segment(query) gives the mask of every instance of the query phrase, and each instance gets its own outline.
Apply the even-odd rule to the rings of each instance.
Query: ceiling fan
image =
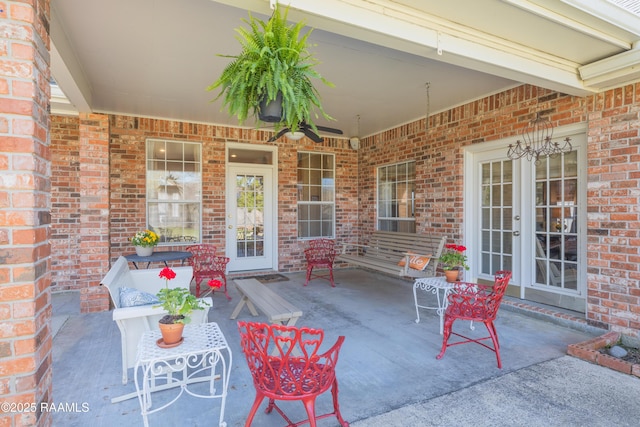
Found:
[[[293,140],[297,140],[305,136],[306,136],[316,143],[320,143],[324,141],[324,139],[315,133],[310,125],[303,121],[296,132],[291,132],[289,128],[283,128],[268,140],[269,143],[275,141],[284,135],[288,138]],[[321,126],[316,126],[317,130],[319,131],[338,134],[341,135],[344,133],[339,129]]]

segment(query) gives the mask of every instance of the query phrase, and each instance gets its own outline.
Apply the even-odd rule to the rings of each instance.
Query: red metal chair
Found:
[[[456,282],[452,291],[448,296],[448,304],[444,316],[444,323],[443,342],[441,351],[436,358],[441,359],[449,346],[474,342],[496,353],[498,369],[502,367],[499,349],[499,343],[496,329],[494,323],[498,310],[512,274],[510,271],[498,271],[495,275],[495,281],[493,287],[474,283]],[[471,338],[452,331],[453,324],[457,319],[483,322],[489,332],[489,336],[478,338]],[[460,337],[463,341],[448,343],[451,334]],[[493,340],[493,347],[481,342],[489,339]]]
[[[307,272],[305,285],[306,287],[309,281],[315,278],[321,278],[329,281],[332,287],[335,287],[333,275],[333,265],[336,255],[334,241],[329,239],[318,239],[309,241],[309,247],[304,251],[307,264]],[[314,267],[324,267],[328,268],[328,273],[312,274]]]
[[[216,250],[215,246],[208,244],[201,244],[189,246],[185,249],[193,254],[188,260],[193,269],[193,275],[192,280],[195,279],[196,285],[196,297],[200,297],[200,285],[204,279],[209,279],[208,283],[213,294],[217,289],[222,289],[227,299],[232,300],[227,291],[226,268],[230,258],[222,256],[216,256]],[[214,286],[214,279],[218,279],[223,284],[220,287]]]
[[[340,349],[345,337],[341,335],[332,347],[323,354],[317,354],[324,338],[323,330],[309,328],[240,321],[238,325],[241,338],[241,345],[251,372],[256,392],[256,396],[244,427],[249,427],[262,401],[268,397],[269,402],[265,412],[270,414],[274,408],[283,417],[290,427],[294,427],[307,423],[312,427],[316,427],[316,421],[334,415],[341,426],[348,427],[348,423],[343,419],[339,409],[338,396],[338,386],[335,371]],[[304,405],[308,418],[294,424],[276,404],[276,400],[290,401],[300,400]],[[317,396],[327,391],[331,387],[334,411],[320,416],[315,416],[315,401]]]

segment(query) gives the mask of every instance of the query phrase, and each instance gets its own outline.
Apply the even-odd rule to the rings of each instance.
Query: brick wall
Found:
[[[296,238],[296,150],[327,150],[336,153],[337,242],[354,239],[364,242],[376,225],[376,167],[415,159],[417,184],[416,217],[418,232],[445,234],[452,240],[461,241],[463,237],[463,148],[467,145],[517,136],[537,112],[541,111],[557,126],[588,122],[588,158],[588,299],[587,318],[594,325],[608,325],[627,334],[637,334],[639,329],[638,243],[637,198],[639,157],[636,151],[639,139],[640,90],[637,84],[608,91],[597,96],[578,98],[531,86],[525,85],[429,116],[428,126],[423,119],[362,139],[360,149],[356,152],[347,147],[347,141],[328,139],[321,146],[304,139],[294,144],[285,139],[276,142],[279,150],[279,271],[298,271],[304,268],[302,253],[303,243]],[[267,134],[259,131],[119,116],[111,116],[110,121],[111,196],[110,237],[111,260],[130,249],[128,237],[144,226],[144,207],[144,140],[148,137],[201,141],[203,145],[204,191],[203,239],[224,248],[224,144],[228,142],[261,143],[267,139]]]
[[[584,122],[586,118],[585,99],[568,96],[533,86],[524,85],[443,112],[432,114],[427,127],[424,118],[361,140],[360,169],[361,230],[360,237],[364,241],[376,227],[376,171],[379,166],[414,160],[416,161],[416,230],[423,233],[445,235],[451,240],[462,241],[463,213],[463,147],[471,144],[511,137],[520,134],[523,127],[541,110],[557,126]]]
[[[419,231],[444,234],[455,240],[462,240],[463,200],[463,147],[470,144],[512,137],[519,134],[536,112],[543,110],[555,126],[588,122],[588,175],[587,320],[591,324],[612,329],[631,336],[640,336],[640,278],[639,267],[640,222],[638,217],[640,166],[638,147],[640,143],[640,82],[585,98],[572,97],[536,87],[525,85],[430,116],[428,130],[423,120],[407,124],[360,141],[364,151],[360,156],[361,229],[360,237],[365,239],[375,227],[375,171],[377,166],[415,159],[417,184],[416,219]]]
[[[51,268],[53,287],[56,291],[69,290],[79,290],[82,286],[79,280],[79,273],[76,267],[81,264],[80,250],[81,235],[80,206],[80,165],[79,118],[67,116],[52,116],[50,133],[52,161],[51,172],[51,200],[52,208],[51,247],[52,255]]]
[[[0,20],[2,28],[0,42],[0,54],[3,64],[0,68],[0,110],[3,114],[0,123],[0,321],[0,403],[35,405],[36,411],[21,411],[19,405],[0,410],[0,426],[51,425],[50,413],[38,411],[41,402],[51,402],[51,316],[49,227],[50,223],[50,149],[48,137],[49,117],[48,110],[49,88],[49,1],[0,2]]]
[[[96,272],[107,271],[110,266],[109,257],[110,244],[109,239],[110,232],[109,221],[109,163],[109,128],[108,117],[104,115],[82,113],[79,118],[80,200],[80,237],[78,249],[80,260],[76,267],[79,283],[81,288],[80,303],[82,313],[109,310],[109,297],[106,289],[99,286],[102,276],[97,276]]]
[[[62,116],[53,116],[50,132],[52,144],[52,234],[51,243],[53,256],[51,264],[53,291],[81,290],[81,312],[91,312],[109,310],[109,294],[99,286],[102,275],[95,272],[108,272],[110,247],[109,236],[109,131],[108,115],[80,114],[80,117]]]
[[[250,129],[240,129],[171,121],[119,116],[92,115],[84,118],[57,116],[52,117],[51,136],[53,147],[52,185],[53,209],[53,290],[82,290],[83,311],[107,309],[108,296],[97,285],[117,256],[133,251],[129,239],[134,233],[146,226],[145,142],[148,137],[201,142],[203,159],[203,242],[214,244],[223,252],[225,247],[225,143],[265,144],[271,133]],[[347,141],[328,138],[321,145],[305,139],[294,143],[283,138],[275,143],[278,147],[278,196],[279,270],[284,272],[304,270],[303,252],[304,242],[297,239],[297,151],[330,151],[336,153],[337,197],[337,241],[345,241],[357,227],[357,152],[349,149]],[[169,246],[166,250],[182,250],[184,246]],[[102,199],[105,195],[109,200],[103,204]],[[96,134],[102,134],[96,142]]]
[[[588,283],[589,291],[587,315],[590,320],[610,325],[613,330],[640,338],[640,275],[639,271],[640,257],[640,220],[638,214],[640,203],[640,154],[638,148],[640,144],[640,82],[605,92],[589,99],[588,164]]]

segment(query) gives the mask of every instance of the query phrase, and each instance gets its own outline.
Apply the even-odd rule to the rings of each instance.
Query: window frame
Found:
[[[416,182],[416,164],[415,160],[409,160],[377,167],[376,181],[376,230],[380,231],[411,232],[416,233],[415,213],[416,209],[415,204]],[[386,181],[385,184],[389,184],[392,187],[397,187],[399,183],[404,183],[411,190],[409,198],[406,199],[404,210],[410,209],[412,216],[400,216],[402,209],[397,202],[399,199],[394,197],[394,191],[390,192],[389,199],[383,198],[383,191],[381,177],[390,175],[387,171],[391,168],[394,168],[395,179]],[[395,214],[390,212],[392,216],[382,216],[381,212],[385,203],[387,203],[391,211],[395,210]],[[404,165],[407,172],[404,180],[399,179],[398,169]],[[396,223],[395,230],[381,227],[383,220],[389,224]],[[398,227],[402,223],[410,225],[407,227]],[[410,170],[413,176],[408,175]]]
[[[203,174],[202,143],[200,142],[159,138],[147,138],[145,142],[145,207],[147,228],[153,229],[160,237],[159,246],[173,246],[197,244],[202,242],[202,235],[203,202],[202,197]],[[186,199],[184,190],[180,199],[171,199],[151,198],[152,193],[150,187],[160,185],[160,180],[153,176],[156,172],[159,174],[164,173],[165,178],[173,172],[167,168],[167,163],[182,163],[182,173],[189,172],[197,175],[197,183],[189,185],[196,196]],[[161,211],[159,207],[164,204],[169,205],[165,211],[175,210],[176,206],[185,206],[197,204],[197,224],[193,229],[198,233],[193,239],[189,239],[190,236],[184,234],[184,230],[189,222],[182,215],[180,228],[184,229],[182,234],[173,238],[164,234],[160,225],[154,226],[151,222],[153,206],[157,209],[157,220],[160,224]],[[167,158],[166,144],[180,144],[182,149],[182,159]],[[153,157],[151,153],[151,145],[157,143],[165,144],[165,153],[164,158]],[[193,150],[195,159],[191,161],[185,159],[185,146],[190,146]],[[164,163],[164,169],[152,169],[153,163]],[[192,165],[193,171],[186,170],[185,165]]]
[[[334,153],[327,153],[311,151],[299,151],[297,154],[297,178],[296,182],[297,186],[297,238],[300,240],[311,240],[320,238],[335,239],[336,219],[336,157]],[[301,219],[301,213],[303,209],[313,206],[320,206],[320,213],[322,216],[322,207],[330,207],[331,215],[331,229],[329,235],[323,234],[322,217],[318,219]],[[305,185],[310,187],[315,186],[319,187],[320,191],[319,200],[303,200],[302,196],[305,192]],[[301,179],[301,171],[308,171],[310,176],[312,171],[319,171],[320,182],[316,183],[307,182],[306,185]],[[311,225],[314,221],[319,223],[320,235],[311,235]],[[323,184],[324,172],[328,171],[331,173],[332,181],[330,185]],[[316,168],[311,167],[312,162],[311,156],[320,156],[320,168]],[[309,167],[305,167],[301,166],[301,155],[309,155]],[[302,221],[307,222],[309,234],[304,237],[301,232]],[[327,189],[331,189],[331,200],[324,200],[325,192]],[[326,158],[331,158],[331,169],[325,168]],[[313,197],[309,188],[309,198]]]

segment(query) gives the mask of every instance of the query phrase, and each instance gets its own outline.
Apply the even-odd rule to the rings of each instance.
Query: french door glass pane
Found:
[[[577,151],[562,156],[542,158],[536,166],[536,243],[536,284],[553,288],[572,290],[577,290],[577,238],[577,207],[578,203],[577,182]]]
[[[240,258],[260,256],[264,255],[262,242],[264,239],[264,178],[259,175],[242,174],[236,176],[236,207],[237,211],[236,240],[237,244],[236,257]]]
[[[481,225],[482,229],[481,236],[481,259],[480,268],[482,273],[492,275],[498,270],[511,269],[512,249],[512,228],[513,202],[512,165],[510,161],[492,161],[481,165]]]

